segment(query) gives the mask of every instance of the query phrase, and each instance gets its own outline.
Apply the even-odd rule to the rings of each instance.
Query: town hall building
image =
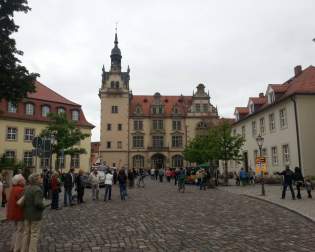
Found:
[[[114,47],[111,52],[111,65],[109,71],[105,71],[104,65],[102,71],[102,84],[99,91],[99,95],[101,102],[101,127],[100,132],[99,159],[103,162],[112,167],[126,167],[138,169],[141,168],[149,169],[154,168],[174,168],[188,165],[185,161],[182,153],[186,145],[190,141],[197,135],[207,134],[208,129],[218,124],[221,119],[219,118],[217,108],[210,103],[210,98],[209,93],[205,91],[205,84],[198,84],[192,96],[186,96],[180,95],[176,96],[166,95],[157,92],[153,95],[136,95],[132,94],[129,84],[130,78],[130,70],[129,65],[126,72],[122,72],[121,65],[122,54],[118,46],[117,32],[115,35]]]

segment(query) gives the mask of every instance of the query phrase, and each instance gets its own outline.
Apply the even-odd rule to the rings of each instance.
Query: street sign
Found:
[[[36,148],[40,148],[41,147],[43,142],[41,137],[35,137],[32,142],[33,147]]]
[[[264,157],[257,157],[256,160],[256,174],[261,174],[261,172],[266,173],[267,171],[266,162],[266,158]]]

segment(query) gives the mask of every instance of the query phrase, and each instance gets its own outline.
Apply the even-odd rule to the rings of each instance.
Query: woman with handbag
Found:
[[[20,174],[16,175],[12,178],[12,187],[9,198],[7,208],[7,220],[12,221],[14,221],[15,225],[15,231],[12,237],[11,247],[11,251],[15,252],[21,250],[24,228],[24,216],[22,207],[24,202],[24,195],[23,197],[24,191],[25,181],[24,177]]]
[[[52,194],[51,209],[58,210],[59,208],[59,194],[61,191],[61,187],[60,189],[61,184],[59,178],[59,174],[56,172],[54,172],[51,179],[51,186]]]

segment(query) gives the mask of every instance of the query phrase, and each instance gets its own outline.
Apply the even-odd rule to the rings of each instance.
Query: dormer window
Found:
[[[16,104],[12,103],[14,102],[9,101],[8,104],[8,112],[12,113],[16,113],[17,112],[17,108]]]
[[[73,110],[72,113],[72,120],[75,121],[79,121],[79,111],[75,110]]]
[[[238,111],[235,113],[236,119],[237,121],[240,120],[240,115]]]
[[[273,91],[272,91],[268,93],[268,103],[270,104],[275,102],[275,95]]]
[[[255,105],[252,103],[250,103],[249,106],[249,110],[251,114],[255,112]]]
[[[42,106],[42,115],[43,117],[47,117],[50,112],[50,107],[46,105]]]
[[[141,105],[138,104],[135,109],[135,114],[139,114],[137,115],[142,114],[142,110]]]
[[[63,107],[59,107],[57,110],[57,113],[60,114],[65,113],[65,109]]]
[[[26,103],[25,106],[25,113],[26,115],[30,115],[30,116],[34,115],[34,105],[31,103]]]
[[[163,114],[164,110],[163,109],[163,105],[153,105],[152,108],[152,114],[156,114],[154,115],[159,114]]]

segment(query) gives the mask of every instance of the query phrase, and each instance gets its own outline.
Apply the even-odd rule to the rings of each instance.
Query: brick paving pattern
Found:
[[[39,244],[39,251],[45,252],[78,251],[194,251],[278,251],[315,251],[315,224],[303,217],[292,212],[272,204],[240,195],[218,190],[199,191],[197,187],[188,186],[185,193],[178,193],[174,186],[166,182],[162,184],[149,181],[146,177],[147,187],[128,190],[129,198],[125,201],[120,201],[118,194],[118,186],[114,187],[114,193],[112,202],[93,202],[89,199],[91,191],[87,190],[86,203],[80,206],[75,206],[56,211],[47,210],[42,225],[42,231]],[[0,226],[0,252],[8,251],[8,245],[13,226],[7,222],[2,222]]]

